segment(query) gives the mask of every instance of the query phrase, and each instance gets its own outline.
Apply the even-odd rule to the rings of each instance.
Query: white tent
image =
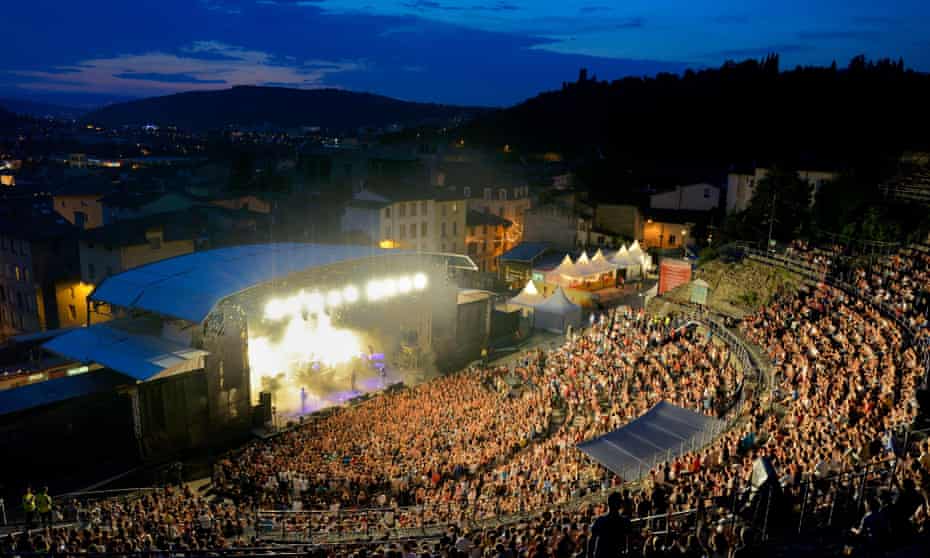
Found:
[[[635,279],[641,277],[643,273],[643,267],[642,262],[644,254],[636,241],[628,251],[627,246],[622,246],[613,257],[611,261],[620,269],[625,271],[626,279]],[[636,253],[632,252],[635,247]]]
[[[508,300],[507,304],[527,308],[532,308],[536,305],[543,302],[546,299],[540,294],[532,280],[528,280],[527,284],[521,292],[516,296]]]
[[[534,328],[564,333],[569,325],[576,329],[582,323],[582,311],[581,307],[571,302],[560,286],[553,294],[543,302],[535,306],[534,317]]]

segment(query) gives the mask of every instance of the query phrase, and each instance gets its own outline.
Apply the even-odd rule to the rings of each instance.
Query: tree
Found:
[[[758,182],[749,206],[746,211],[745,221],[756,233],[757,238],[766,238],[770,229],[773,239],[787,241],[800,237],[808,231],[810,224],[811,205],[813,190],[812,186],[798,176],[797,172],[780,167],[775,167],[763,178]]]

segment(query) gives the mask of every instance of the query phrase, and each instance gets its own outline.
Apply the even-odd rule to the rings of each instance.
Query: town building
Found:
[[[16,334],[36,332],[72,325],[79,317],[77,304],[58,296],[57,290],[79,283],[78,254],[75,228],[62,217],[53,213],[30,213],[30,207],[8,201],[0,218],[0,339]]]
[[[513,226],[512,222],[489,211],[481,211],[468,208],[466,218],[467,235],[465,240],[469,257],[476,263],[481,271],[488,272],[496,272],[499,268],[499,259],[504,252],[512,247],[511,242],[507,240],[508,230]]]
[[[467,208],[466,200],[452,192],[444,190],[428,190],[424,192],[409,191],[390,195],[390,203],[380,210],[379,246],[386,248],[397,248],[409,250],[465,253],[466,221]]]
[[[707,183],[699,183],[681,186],[676,186],[672,189],[650,195],[650,208],[655,209],[701,211],[708,211],[718,208],[720,203],[720,188]]]
[[[769,173],[770,169],[758,167],[751,173],[729,173],[727,177],[726,212],[728,214],[743,211],[749,207],[757,185]],[[813,189],[812,203],[812,206],[820,189],[823,185],[837,178],[838,173],[829,171],[801,170],[796,172],[800,178],[810,184]]]

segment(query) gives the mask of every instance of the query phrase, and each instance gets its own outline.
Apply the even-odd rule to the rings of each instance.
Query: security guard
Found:
[[[22,499],[22,504],[25,517],[25,526],[27,531],[32,528],[33,525],[36,507],[36,498],[32,491],[31,487],[27,487],[26,492]]]
[[[35,497],[35,502],[38,512],[40,520],[43,526],[51,526],[53,522],[52,519],[52,500],[48,493],[48,487],[43,487]]]

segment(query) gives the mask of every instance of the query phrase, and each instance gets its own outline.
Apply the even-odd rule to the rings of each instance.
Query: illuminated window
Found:
[[[14,266],[14,270],[15,278],[18,281],[22,280],[21,272],[21,268],[18,266]]]

